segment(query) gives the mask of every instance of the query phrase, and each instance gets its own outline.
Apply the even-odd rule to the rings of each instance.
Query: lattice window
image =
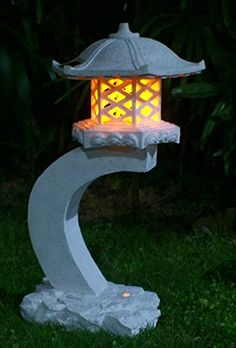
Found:
[[[94,119],[98,117],[98,80],[91,80],[91,118]]]
[[[135,78],[129,79],[115,78],[111,79],[99,78],[91,81],[91,115],[92,119],[98,119],[98,123],[104,125],[115,125],[119,124],[136,125],[143,123],[158,122],[161,118],[161,82],[160,78],[153,79]]]

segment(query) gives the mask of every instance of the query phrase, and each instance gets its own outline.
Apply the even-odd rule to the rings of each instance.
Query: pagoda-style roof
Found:
[[[63,64],[53,61],[53,70],[62,76],[72,79],[76,79],[91,78],[99,76],[107,77],[118,76],[128,77],[133,76],[140,76],[159,77],[163,78],[172,77],[186,76],[199,73],[206,68],[203,60],[198,63],[189,62],[178,57],[173,51],[163,44],[158,41],[152,39],[140,37],[139,33],[132,33],[129,29],[128,23],[121,23],[118,32],[109,35],[109,38],[97,41],[84,50],[80,55],[70,62]]]

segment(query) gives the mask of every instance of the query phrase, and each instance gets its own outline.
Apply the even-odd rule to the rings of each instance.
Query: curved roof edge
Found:
[[[52,64],[52,68],[54,72],[63,77],[71,79],[90,79],[96,77],[115,77],[113,76],[129,77],[148,76],[153,78],[155,77],[159,77],[163,79],[173,77],[173,78],[187,76],[201,73],[205,68],[205,64],[204,59],[197,63],[190,63],[190,66],[185,68],[186,69],[181,69],[181,73],[173,68],[173,70],[166,70],[157,66],[150,64],[142,66],[138,69],[134,70],[98,70],[80,70],[78,66],[74,68],[74,67],[67,65],[61,64],[53,59]]]

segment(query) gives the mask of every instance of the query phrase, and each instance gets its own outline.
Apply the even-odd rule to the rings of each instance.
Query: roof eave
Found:
[[[142,76],[158,77],[162,78],[181,77],[201,73],[205,68],[205,64],[204,59],[198,63],[193,63],[184,67],[180,68],[169,67],[161,68],[154,64],[150,64],[142,66],[137,69],[127,70],[118,70],[114,69],[110,70],[100,69],[92,69],[88,67],[85,69],[81,68],[80,65],[73,67],[67,65],[63,65],[55,61],[52,62],[52,68],[54,72],[61,76],[72,79],[94,78],[99,76],[108,77],[121,76],[125,77]]]

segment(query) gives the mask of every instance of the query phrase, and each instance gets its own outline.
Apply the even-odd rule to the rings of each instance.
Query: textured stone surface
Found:
[[[122,146],[129,146],[142,149],[152,144],[167,143],[173,142],[174,143],[179,143],[180,139],[180,128],[174,124],[163,121],[156,123],[145,124],[140,127],[136,126],[122,126],[116,127],[100,125],[94,120],[87,119],[73,124],[72,136],[82,144],[86,148],[115,145]]]
[[[54,288],[66,291],[75,291],[80,295],[99,295],[107,288],[107,282],[88,251],[79,226],[78,209],[83,193],[91,182],[102,175],[123,171],[146,172],[153,168],[156,164],[157,147],[153,145],[143,150],[128,148],[107,148],[86,150],[82,148],[77,148],[66,154],[49,166],[36,182],[31,193],[29,202],[28,219],[31,241],[37,257],[45,275]]]
[[[66,292],[52,288],[48,282],[44,279],[44,283],[38,286],[35,292],[25,296],[21,304],[21,312],[24,318],[42,324],[58,324],[70,329],[81,329],[85,328],[95,332],[99,329],[103,329],[119,335],[135,335],[145,328],[151,328],[155,327],[161,312],[158,308],[159,303],[159,297],[154,293],[145,291],[140,287],[117,285],[109,282],[107,289],[98,296],[80,296],[75,292]],[[128,297],[123,296],[124,293],[128,293]]]
[[[205,67],[204,61],[197,63],[190,62],[182,59],[166,46],[158,41],[152,39],[139,37],[139,33],[133,33],[129,30],[128,23],[121,23],[117,33],[111,34],[109,38],[97,41],[84,50],[77,58],[65,64],[60,64],[53,60],[53,70],[59,74],[68,78],[76,79],[86,77],[102,76],[106,77],[115,76],[158,76],[162,78],[171,77],[175,77],[197,73],[200,73]]]

